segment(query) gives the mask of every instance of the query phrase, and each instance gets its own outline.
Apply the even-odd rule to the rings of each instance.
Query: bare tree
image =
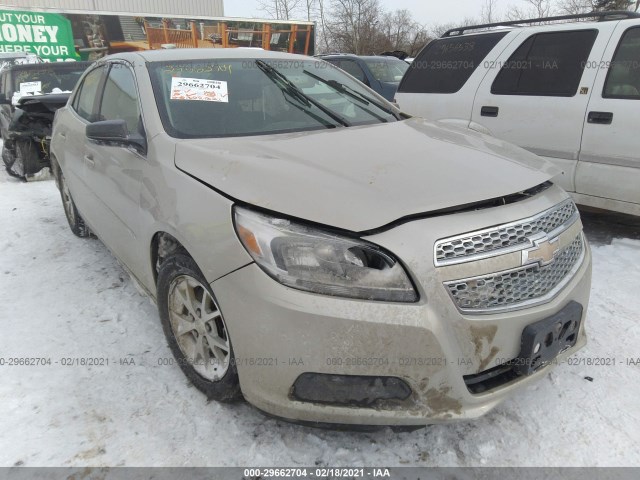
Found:
[[[320,39],[319,45],[319,49],[324,51],[326,53],[330,53],[330,47],[329,38],[331,34],[330,30],[328,26],[327,17],[327,12],[325,6],[325,0],[317,0],[317,14],[319,18],[320,23],[320,27],[317,34]]]
[[[267,14],[270,18],[282,20],[290,20],[294,18],[302,6],[302,0],[258,0],[259,9]]]
[[[316,4],[316,0],[305,0],[305,7],[307,19],[308,21],[312,21],[313,18],[315,18],[317,5]]]
[[[378,26],[382,13],[378,0],[331,0],[331,16],[326,22],[327,31],[331,37],[328,41],[329,45],[337,51],[354,53],[360,55],[369,54],[379,49],[380,37]]]
[[[635,2],[631,0],[593,0],[594,10],[599,11],[625,10],[628,10]],[[638,5],[636,1],[636,10]]]
[[[485,2],[482,6],[481,13],[481,23],[487,23],[485,24],[494,23],[499,21],[496,14],[497,8],[497,4],[498,0],[485,0]]]
[[[430,33],[434,38],[438,38],[448,31],[455,28],[476,25],[483,23],[476,18],[471,17],[467,17],[459,22],[452,23],[438,24],[432,25]]]
[[[568,14],[574,14],[587,13],[595,11],[620,10],[627,10],[629,9],[637,11],[640,6],[640,0],[561,0],[559,3],[560,12]]]
[[[591,0],[561,0],[559,3],[559,9],[560,13],[564,14],[573,15],[587,13],[591,12],[593,10],[593,6]]]
[[[410,56],[415,56],[418,52],[430,39],[428,31],[424,25],[414,21],[411,12],[407,10],[398,10],[383,14],[379,26],[379,33],[382,37],[377,41],[379,47],[386,51],[391,51],[398,50],[406,52]]]
[[[542,18],[551,16],[556,13],[552,0],[521,0],[529,5],[525,7],[510,6],[507,12],[506,16],[508,20],[513,20],[513,21],[531,18]]]
[[[554,13],[553,5],[551,0],[524,0],[531,5],[531,7],[539,19],[540,18],[550,16]]]

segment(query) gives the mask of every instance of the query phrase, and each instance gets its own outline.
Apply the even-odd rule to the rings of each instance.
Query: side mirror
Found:
[[[117,119],[119,120],[112,120],[96,122],[90,124],[86,126],[86,136],[90,139],[98,142],[116,146],[129,146],[134,147],[139,153],[146,153],[147,147],[146,139],[141,134],[129,134],[125,120]]]

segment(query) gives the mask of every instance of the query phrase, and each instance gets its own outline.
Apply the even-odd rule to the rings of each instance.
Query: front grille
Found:
[[[584,255],[585,246],[582,233],[580,233],[573,242],[557,253],[551,264],[541,266],[537,263],[498,273],[445,283],[446,286],[456,305],[461,311],[471,313],[478,313],[522,307],[545,302],[562,288],[571,277],[570,273],[579,266]]]
[[[572,200],[568,200],[538,215],[519,221],[438,241],[435,246],[435,261],[437,266],[461,263],[489,256],[497,255],[521,248],[523,244],[531,244],[530,237],[542,232],[550,236],[556,236],[563,230],[571,226],[578,217],[578,212],[576,206]]]

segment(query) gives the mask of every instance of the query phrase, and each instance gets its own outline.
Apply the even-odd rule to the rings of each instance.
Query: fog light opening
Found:
[[[396,377],[388,377],[337,375],[312,373],[304,373],[299,376],[293,386],[291,394],[292,398],[300,401],[327,404],[341,406],[372,407],[382,401],[403,401],[410,397],[412,390],[406,382]]]

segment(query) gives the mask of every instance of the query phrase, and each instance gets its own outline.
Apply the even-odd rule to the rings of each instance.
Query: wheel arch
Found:
[[[190,257],[197,264],[195,257],[190,252],[183,241],[178,238],[177,232],[170,232],[166,229],[157,231],[151,236],[150,249],[150,263],[153,281],[153,285],[157,285],[158,275],[161,266],[168,257],[175,253],[182,253]]]

